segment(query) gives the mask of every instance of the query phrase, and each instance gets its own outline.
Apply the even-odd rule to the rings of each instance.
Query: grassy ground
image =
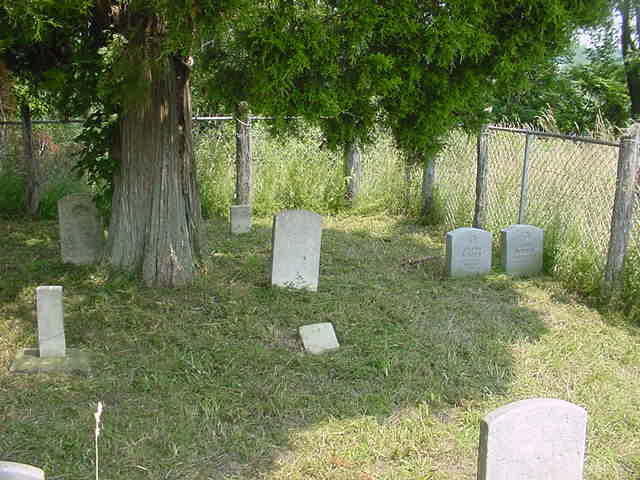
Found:
[[[442,255],[442,232],[433,232],[390,217],[326,218],[323,234],[320,288],[316,294],[269,288],[270,220],[258,220],[255,232],[231,239],[224,221],[209,221],[203,275],[194,287],[180,290],[150,290],[129,277],[102,267],[73,267],[60,263],[56,224],[0,221],[0,425],[0,459],[34,464],[46,469],[49,479],[88,479],[94,476],[93,416],[98,400],[105,402],[100,450],[100,479],[271,479],[475,479],[479,419],[491,410],[512,401],[537,396],[561,398],[586,407],[589,413],[586,479],[638,479],[640,473],[640,329],[590,310],[548,278],[515,281],[496,271],[484,279],[444,280],[440,260],[425,257]],[[93,371],[89,376],[43,375],[10,375],[7,369],[19,348],[35,345],[34,287],[45,284],[64,285],[67,345],[93,352]],[[342,347],[338,352],[316,357],[303,354],[295,331],[301,324],[332,321]]]

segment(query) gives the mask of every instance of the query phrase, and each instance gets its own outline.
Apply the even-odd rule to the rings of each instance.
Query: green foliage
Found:
[[[113,178],[119,167],[117,159],[110,154],[113,138],[116,133],[118,116],[114,114],[108,115],[103,112],[94,112],[88,116],[84,123],[82,132],[74,139],[85,147],[77,153],[77,161],[73,169],[79,178],[84,178],[93,189],[96,205],[105,218],[109,217],[113,192]]]
[[[622,292],[620,297],[621,307],[627,318],[637,325],[640,325],[640,303],[638,300],[640,297],[640,254],[637,245],[634,250],[630,250],[625,261],[625,266],[622,283]]]
[[[582,63],[575,63],[571,54],[548,60],[539,68],[528,72],[521,91],[499,95],[494,104],[494,113],[500,122],[511,124],[525,124],[540,128],[548,127],[547,119],[551,114],[554,120],[553,126],[562,132],[570,134],[586,134],[599,128],[598,124],[604,120],[608,125],[622,128],[628,123],[630,116],[630,101],[627,89],[623,64],[619,58],[613,53],[595,47],[587,50],[587,59]]]
[[[404,0],[384,7],[369,1],[341,2],[275,2],[256,6],[222,41],[207,43],[201,56],[211,73],[208,92],[214,102],[230,106],[247,99],[256,111],[280,115],[300,115],[320,125],[331,146],[343,145],[355,139],[365,145],[375,125],[381,122],[393,132],[397,145],[403,150],[419,150],[429,153],[442,147],[442,139],[451,127],[462,122],[471,130],[487,117],[484,111],[494,92],[515,91],[525,75],[567,43],[573,28],[593,21],[604,12],[605,2],[581,2],[550,0],[539,2],[449,2],[428,4]]]
[[[86,186],[81,180],[72,177],[58,178],[55,182],[51,182],[43,193],[40,199],[38,214],[39,218],[52,220],[58,218],[58,201],[70,194],[86,192]]]
[[[25,192],[25,184],[24,177],[15,170],[3,168],[0,172],[0,215],[5,216],[15,216],[24,214]]]

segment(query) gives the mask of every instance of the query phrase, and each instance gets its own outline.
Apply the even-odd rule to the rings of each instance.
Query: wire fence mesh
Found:
[[[526,140],[530,135],[530,148],[528,160],[528,206],[525,222],[545,229],[545,262],[551,272],[584,290],[595,289],[600,281],[606,255],[615,188],[618,146],[587,143],[576,138],[546,137],[525,130],[511,131],[491,127],[488,136],[488,208],[485,228],[497,235],[501,229],[518,222]],[[344,184],[341,152],[324,149],[322,135],[318,130],[304,128],[300,136],[273,139],[263,119],[252,123],[255,209],[257,215],[266,215],[283,208],[307,208],[325,213],[340,210]],[[383,211],[394,213],[419,211],[421,167],[406,167],[388,135],[380,135],[377,143],[362,150],[361,206],[359,213]],[[472,224],[474,210],[477,149],[477,137],[457,130],[451,133],[436,163],[436,200],[447,230]],[[205,211],[210,214],[226,214],[233,198],[235,133],[233,122],[226,117],[194,123],[193,137]],[[69,173],[79,146],[73,141],[81,128],[78,124],[35,124],[36,152],[41,158],[43,190],[53,199],[46,208],[55,209],[55,198],[83,186]],[[17,178],[21,175],[19,158],[21,146],[19,125],[0,126],[0,186],[6,194],[12,175]],[[640,231],[635,227],[631,232],[630,257],[640,259]],[[636,225],[640,203],[635,210]]]
[[[618,146],[586,143],[574,138],[548,138],[535,136],[535,132],[513,132],[490,128],[488,138],[488,200],[486,229],[495,233],[508,226],[518,222],[527,134],[531,136],[528,160],[528,207],[526,211],[526,222],[543,228],[546,233],[545,252],[547,263],[554,273],[570,281],[576,281],[591,288],[597,287],[605,263],[615,188]],[[447,228],[471,225],[475,191],[476,151],[477,138],[454,131],[441,157],[438,170],[438,183],[446,212]]]

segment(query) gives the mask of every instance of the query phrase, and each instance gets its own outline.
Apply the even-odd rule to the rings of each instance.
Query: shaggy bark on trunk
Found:
[[[362,175],[362,170],[361,155],[359,147],[356,142],[351,142],[344,147],[344,173],[346,180],[346,200],[352,205],[357,202],[360,190]]]
[[[119,160],[120,168],[114,179],[114,191],[107,254],[112,265],[131,271],[141,270],[146,284],[150,286],[176,287],[187,284],[194,278],[199,252],[198,234],[201,217],[200,203],[191,138],[191,113],[188,63],[185,58],[168,56],[159,60],[151,67],[145,67],[145,74],[148,85],[145,101],[133,108],[125,109],[115,136],[111,153]]]
[[[34,155],[33,148],[33,140],[32,117],[30,107],[25,103],[21,103],[20,108],[22,127],[23,149],[23,156],[25,172],[25,206],[28,215],[36,216],[38,212],[40,195],[39,168],[38,158]]]
[[[235,205],[251,205],[252,199],[252,170],[251,147],[250,130],[251,126],[250,122],[249,109],[247,102],[242,102],[238,105],[235,117],[236,127],[236,178]]]
[[[421,216],[424,218],[430,218],[433,214],[433,199],[435,180],[435,166],[437,158],[435,155],[432,155],[423,160],[423,175],[421,193]]]

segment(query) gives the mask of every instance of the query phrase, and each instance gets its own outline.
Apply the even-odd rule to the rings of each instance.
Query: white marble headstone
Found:
[[[274,217],[272,243],[272,250],[271,281],[272,285],[316,291],[318,286],[320,251],[322,223],[322,216],[313,212],[302,210],[285,210]]]
[[[308,353],[315,354],[319,354],[339,348],[339,344],[336,337],[334,329],[332,324],[328,322],[300,326],[299,333],[305,349]]]
[[[447,275],[451,277],[460,277],[472,275],[479,275],[487,273],[491,270],[492,248],[492,236],[490,232],[480,229],[466,227],[462,227],[446,233],[446,257]]]
[[[66,354],[66,349],[63,316],[63,290],[62,286],[40,286],[36,288],[37,306],[38,337],[39,341],[39,356],[44,358],[49,357],[64,357]]]
[[[250,205],[235,205],[230,207],[230,229],[232,234],[248,233],[251,229],[252,223],[252,210]]]
[[[490,413],[481,421],[480,444],[478,462],[478,480],[509,480],[516,479],[539,480],[582,480],[585,448],[587,413],[583,408],[563,400],[538,398],[520,401],[509,404]]]
[[[94,263],[100,260],[105,242],[103,226],[97,209],[90,195],[84,194],[74,194],[65,197],[58,201],[58,207],[61,253],[63,262],[80,265]]]
[[[5,461],[0,461],[0,480],[45,480],[45,476],[44,471],[39,468],[27,464]]]
[[[540,273],[543,267],[543,257],[544,231],[537,227],[529,225],[518,224],[509,226],[501,231],[502,255],[502,261],[503,267],[507,273],[514,275],[530,275]]]

